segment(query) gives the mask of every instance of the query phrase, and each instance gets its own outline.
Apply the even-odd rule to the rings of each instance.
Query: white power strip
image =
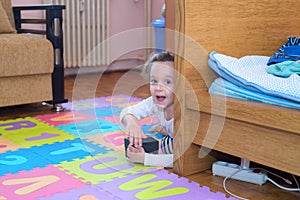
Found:
[[[218,162],[213,163],[212,170],[213,175],[216,175],[224,177],[230,177],[230,178],[238,180],[247,182],[261,185],[265,183],[267,180],[267,175],[264,173],[257,173],[252,170],[248,168],[245,169],[238,165],[225,162],[221,161],[216,161]]]

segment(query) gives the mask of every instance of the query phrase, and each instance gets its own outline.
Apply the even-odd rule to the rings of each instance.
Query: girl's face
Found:
[[[173,106],[174,102],[174,63],[172,62],[154,62],[151,69],[150,74],[150,92],[155,104],[159,107],[165,109],[166,109]]]

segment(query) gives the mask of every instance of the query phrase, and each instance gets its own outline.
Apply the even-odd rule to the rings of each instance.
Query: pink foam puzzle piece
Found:
[[[119,130],[105,135],[104,136],[105,140],[108,142],[113,144],[114,146],[119,147],[124,145],[124,141],[125,133],[122,131]]]
[[[118,130],[114,132],[110,132],[102,135],[102,134],[87,136],[86,139],[91,142],[98,144],[100,144],[108,147],[109,148],[114,150],[115,151],[124,151],[124,138],[125,134],[123,131],[119,130]]]
[[[98,119],[106,121],[111,123],[118,124],[116,125],[120,126],[120,119],[119,115],[115,116],[116,115],[111,116],[108,117],[108,116],[103,117],[99,117]]]
[[[65,125],[73,123],[82,122],[89,120],[94,120],[95,118],[95,117],[78,112],[74,111],[69,111],[71,112],[63,112],[59,113],[42,115],[36,116],[34,117],[50,125],[57,126],[61,125]]]
[[[12,142],[8,140],[1,136],[0,137],[0,153],[5,153],[7,151],[14,151],[20,148],[22,148],[22,146],[18,144]]]
[[[71,175],[69,175],[55,168],[51,165],[49,165],[45,168],[36,168],[30,171],[23,171],[17,174],[8,174],[4,176],[0,177],[0,195],[7,199],[14,200],[37,199],[41,197],[51,196],[57,193],[64,193],[72,189],[81,189],[84,185],[80,180],[75,178]]]

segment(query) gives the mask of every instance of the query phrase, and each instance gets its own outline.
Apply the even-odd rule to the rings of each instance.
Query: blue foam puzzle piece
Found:
[[[122,128],[117,125],[103,120],[90,120],[92,121],[81,122],[75,123],[77,124],[60,125],[58,128],[66,132],[68,132],[76,136],[84,137],[90,135],[105,134],[109,132],[114,132],[121,129]]]
[[[154,125],[143,125],[142,128],[143,131],[146,135],[157,138],[158,139],[162,139],[163,138],[163,134],[152,132],[147,131]]]
[[[49,164],[49,161],[42,156],[35,153],[30,149],[20,149],[16,151],[8,151],[4,153],[0,154],[0,176],[2,176],[8,173],[16,174],[20,171],[24,170],[28,170],[28,171],[34,168],[40,167],[44,167]]]
[[[80,112],[85,114],[88,115],[95,117],[106,117],[117,116],[121,113],[122,109],[123,108],[111,107],[102,107],[101,109],[99,108],[92,109],[82,110]]]
[[[36,147],[32,147],[32,150],[38,154],[42,155],[45,158],[50,161],[51,164],[58,164],[63,161],[71,161],[75,159],[79,159],[83,158],[87,156],[95,155],[101,153],[101,154],[105,154],[111,150],[107,149],[107,147],[92,143],[83,139],[75,138],[77,139],[71,140],[67,140],[63,142],[59,142],[51,144],[46,144],[42,146]]]

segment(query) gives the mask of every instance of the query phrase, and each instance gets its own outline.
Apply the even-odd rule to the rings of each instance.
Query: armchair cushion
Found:
[[[62,5],[50,5],[12,6],[11,0],[0,0],[1,9],[0,14],[0,26],[5,23],[4,33],[0,33],[0,92],[1,96],[0,101],[0,107],[39,102],[46,101],[50,102],[54,105],[68,101],[64,97],[64,79],[63,62],[63,55],[54,54],[54,48],[63,51],[62,34],[55,35],[55,30],[62,30],[62,11],[66,7]],[[46,15],[38,19],[28,19],[22,18],[21,11],[33,11],[38,9]],[[25,29],[21,26],[26,23],[41,24],[46,24],[45,30]],[[58,26],[55,27],[54,20],[59,20]],[[46,35],[46,37],[38,37],[36,34]],[[59,111],[56,107],[54,111]],[[10,30],[7,32],[7,26]]]
[[[10,16],[12,13],[12,8],[9,9],[9,3],[10,1],[0,1],[0,34],[3,33],[16,33],[16,30],[11,22],[12,19],[14,18],[10,19],[7,14],[6,9],[11,12],[8,12]],[[4,2],[8,2],[6,3]]]
[[[17,76],[28,75],[40,74],[51,73],[53,72],[53,66],[54,60],[53,53],[53,49],[52,45],[50,41],[44,38],[31,35],[27,34],[0,34],[0,42],[1,46],[0,51],[0,71],[1,77]]]

